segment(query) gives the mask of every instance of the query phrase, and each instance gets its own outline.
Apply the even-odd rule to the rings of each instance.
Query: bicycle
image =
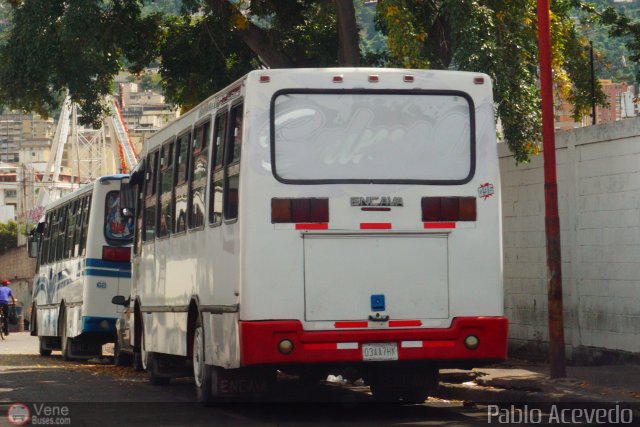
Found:
[[[0,307],[0,338],[1,340],[5,340],[6,334],[5,336],[5,331],[4,329],[6,324],[7,330],[8,328],[8,320],[6,316],[5,318],[3,307]]]

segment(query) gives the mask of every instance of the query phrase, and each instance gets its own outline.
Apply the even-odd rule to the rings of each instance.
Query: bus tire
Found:
[[[39,352],[40,356],[45,357],[47,357],[51,355],[52,351],[51,349],[47,348],[47,342],[46,338],[42,337],[39,337]]]
[[[131,356],[128,354],[122,352],[120,346],[118,339],[114,344],[114,364],[117,366],[127,366],[131,364]]]
[[[147,352],[147,368],[149,381],[152,385],[157,386],[167,385],[170,381],[170,377],[164,376],[159,373],[158,359],[160,356],[153,352]]]
[[[140,351],[134,351],[133,356],[132,366],[135,372],[142,372],[146,369],[143,367],[141,354]]]
[[[68,361],[72,360],[71,351],[71,339],[67,335],[67,313],[63,306],[63,313],[61,325],[61,351],[63,360]]]
[[[205,349],[204,330],[200,316],[198,316],[195,327],[193,341],[193,349],[192,353],[193,361],[193,371],[197,394],[197,400],[201,403],[206,404],[211,403],[215,400],[212,390],[212,382],[213,366],[205,364]]]

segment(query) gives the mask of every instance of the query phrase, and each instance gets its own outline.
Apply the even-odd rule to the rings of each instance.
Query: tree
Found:
[[[8,223],[0,223],[0,254],[4,253],[13,248],[17,247],[17,239],[18,229],[17,225],[15,221],[10,220]]]
[[[484,72],[490,75],[495,84],[494,91],[497,115],[501,122],[505,139],[518,162],[527,161],[531,155],[538,153],[541,130],[541,121],[538,79],[536,0],[517,0],[511,1],[489,0],[383,0],[378,7],[378,22],[389,38],[390,64],[405,67],[446,69],[451,67],[462,70]],[[588,50],[587,41],[579,37],[569,15],[574,5],[571,1],[556,0],[552,8],[553,64],[556,92],[574,105],[574,119],[578,120],[590,111],[591,99]],[[598,84],[595,100],[600,104],[606,104],[605,98]]]
[[[356,6],[345,0],[184,0],[180,3],[174,0],[12,0],[13,22],[5,42],[0,48],[0,95],[14,108],[45,114],[57,107],[66,89],[84,111],[84,120],[98,126],[105,111],[101,97],[110,92],[113,76],[124,67],[137,74],[150,62],[159,60],[163,87],[168,100],[187,109],[251,69],[259,67],[308,67],[371,64],[401,67],[455,69],[489,73],[495,84],[496,112],[502,124],[505,139],[518,161],[524,161],[537,152],[541,125],[537,84],[537,62],[535,0],[382,0],[377,3],[377,23],[386,35],[388,52],[367,51],[359,47],[357,17],[367,13],[361,1]],[[586,113],[590,100],[586,41],[579,38],[569,15],[577,0],[556,0],[553,8],[554,64],[558,93],[574,103],[576,119]],[[604,96],[599,89],[596,99],[603,104]]]

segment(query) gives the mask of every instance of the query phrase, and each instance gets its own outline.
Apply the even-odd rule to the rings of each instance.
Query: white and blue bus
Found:
[[[29,255],[38,259],[33,286],[33,304],[31,318],[31,334],[39,336],[41,356],[49,356],[52,350],[61,350],[64,359],[92,357],[100,354],[102,344],[115,341],[115,322],[122,307],[111,304],[113,295],[130,293],[131,271],[130,256],[133,237],[133,221],[122,217],[119,200],[122,180],[129,175],[113,175],[102,177],[63,197],[48,205],[43,218],[30,237]]]
[[[153,382],[161,383],[182,372],[176,367],[191,367],[200,400],[207,401],[263,389],[277,369],[314,379],[348,368],[368,381],[374,395],[386,400],[423,401],[437,384],[438,368],[479,366],[506,358],[507,320],[503,315],[500,200],[500,185],[491,80],[484,74],[463,72],[361,68],[254,70],[147,139],[131,181],[137,202],[132,283],[131,345],[139,350]]]

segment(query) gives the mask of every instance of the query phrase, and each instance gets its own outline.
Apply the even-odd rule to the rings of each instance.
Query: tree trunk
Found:
[[[237,34],[242,40],[260,59],[268,68],[284,68],[293,66],[290,60],[270,44],[270,38],[266,32],[245,18],[243,20],[244,28],[236,27]],[[235,14],[240,14],[235,5],[226,0],[206,0],[206,3],[214,13],[221,14],[225,20],[231,20]]]
[[[338,30],[339,42],[339,59],[340,65],[347,66],[360,66],[359,36],[358,29],[356,24],[355,11],[352,0],[335,0],[336,8]]]

